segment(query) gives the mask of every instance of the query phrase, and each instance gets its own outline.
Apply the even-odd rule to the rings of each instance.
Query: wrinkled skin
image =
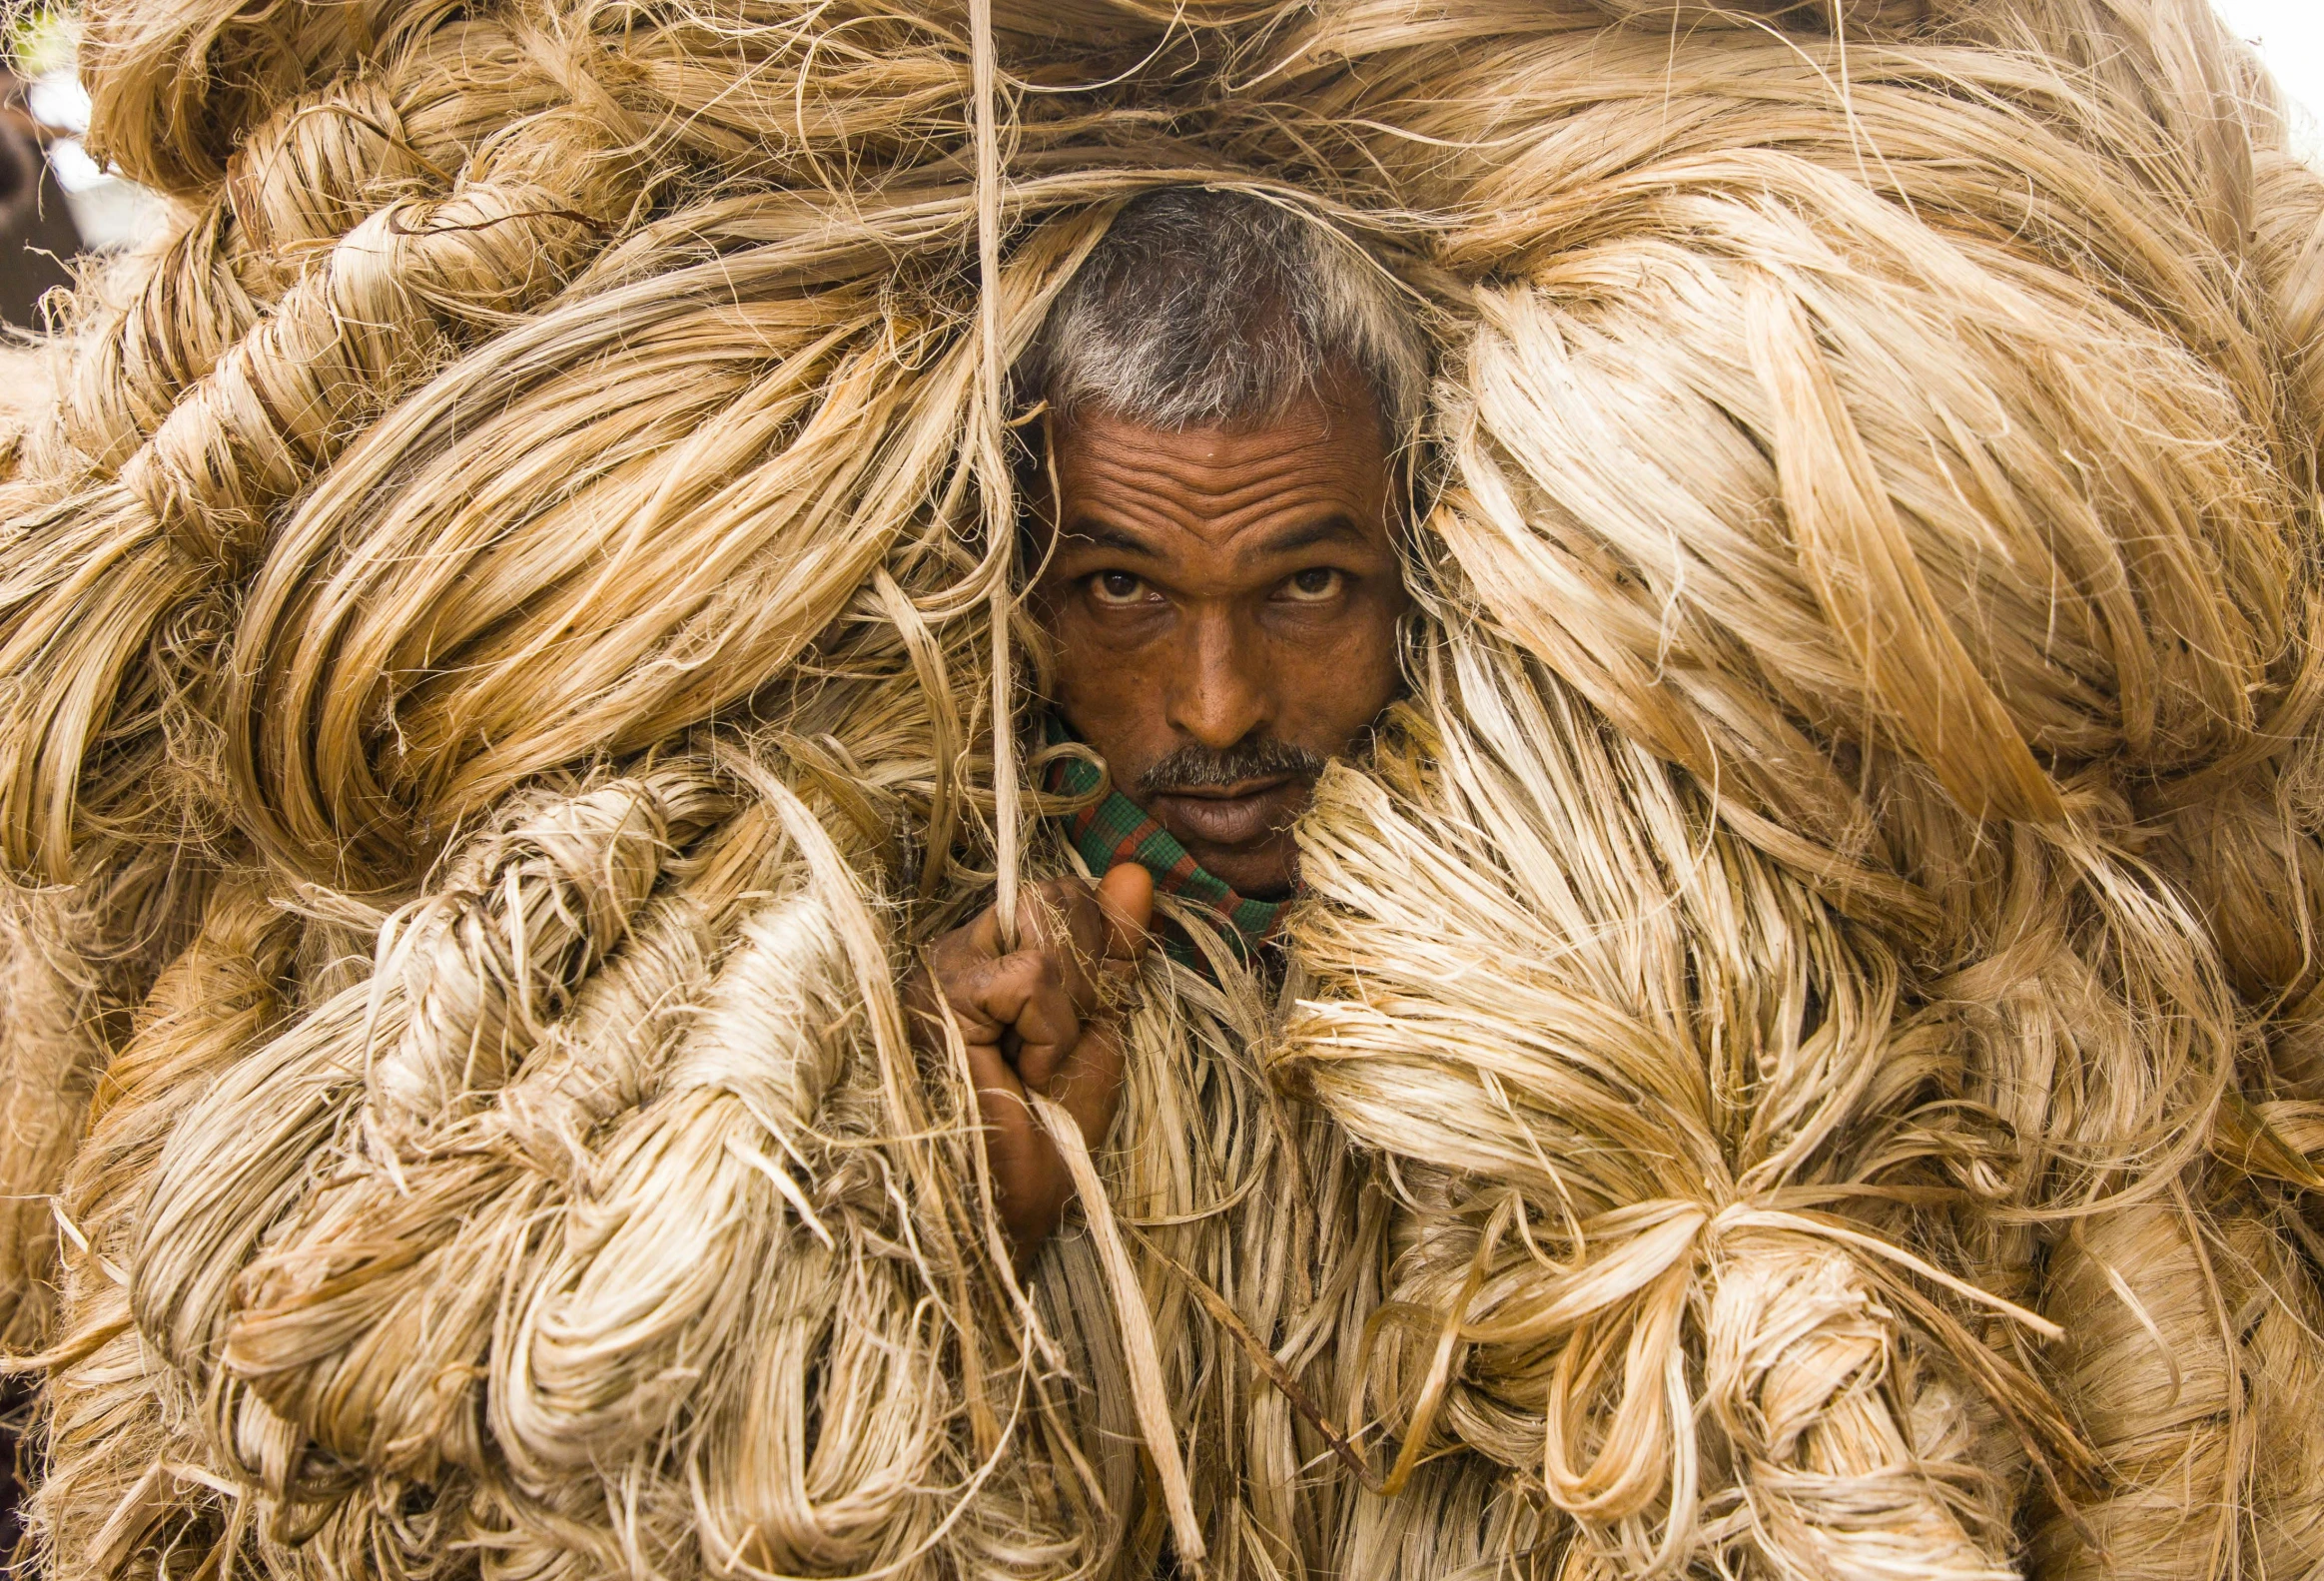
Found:
[[[1297,882],[1291,824],[1306,805],[1322,762],[1351,750],[1397,691],[1397,621],[1407,605],[1393,533],[1392,472],[1378,421],[1355,379],[1342,375],[1269,419],[1222,426],[1159,430],[1096,410],[1055,426],[1051,438],[1058,494],[1044,513],[1051,548],[1033,602],[1055,645],[1058,713],[1111,766],[1117,787],[1162,824],[1206,870],[1249,898],[1281,899]],[[1024,1103],[1028,1088],[1059,1100],[1094,1148],[1111,1128],[1122,1090],[1119,998],[1103,988],[1109,977],[1128,982],[1146,945],[1154,888],[1144,869],[1122,864],[1095,885],[1064,878],[1039,886],[1019,948],[1007,951],[994,911],[936,942],[910,988],[920,1037],[936,1040],[938,1005],[949,1008],[969,1047],[1003,1219],[1023,1265],[1054,1230],[1073,1191],[1062,1159]]]

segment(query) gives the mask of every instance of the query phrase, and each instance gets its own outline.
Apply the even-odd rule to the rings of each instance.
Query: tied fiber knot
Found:
[[[1418,687],[1436,705],[1397,716],[1364,774],[1326,775],[1302,829],[1302,875],[1314,898],[1289,924],[1318,988],[1292,1021],[1276,1060],[1361,1140],[1392,1153],[1389,1186],[1411,1215],[1372,1362],[1373,1400],[1406,1428],[1399,1471],[1456,1440],[1513,1469],[1538,1466],[1542,1493],[1607,1573],[1644,1575],[1752,1563],[1793,1574],[2004,1576],[2027,1466],[2079,1476],[2090,1456],[2041,1384],[1993,1336],[1996,1316],[2038,1349],[2059,1327],[2013,1298],[2012,1273],[1959,1259],[1941,1214],[1966,1210],[1997,1132],[1989,1112],[1959,1101],[1972,1048],[1946,1014],[1905,1008],[1906,977],[1876,936],[1848,928],[1781,866],[1718,825],[1670,769],[1575,721],[1576,700],[1545,674],[1502,670],[1490,630],[1453,618]]]
[[[133,179],[175,194],[202,195],[225,175],[234,152],[279,102],[367,57],[391,56],[399,42],[441,20],[448,7],[439,0],[359,0],[346,4],[257,9],[221,16],[195,6],[92,5],[88,8],[83,45],[92,81],[94,152],[120,165]]]
[[[1510,1438],[1469,1430],[1471,1441],[1505,1454],[1541,1423],[1537,1463],[1548,1499],[1578,1522],[1590,1547],[1623,1570],[1647,1574],[1712,1561],[1747,1532],[1774,1563],[1808,1574],[1879,1576],[1902,1564],[1946,1577],[2005,1577],[2014,1471],[2007,1465],[1938,1481],[1926,1468],[1960,1457],[1974,1423],[1994,1413],[1980,1386],[2000,1389],[2005,1410],[2039,1412],[2039,1387],[1993,1352],[1930,1289],[2006,1317],[2043,1341],[2060,1337],[2053,1322],[1951,1276],[1878,1234],[1839,1218],[1755,1201],[1647,1201],[1579,1222],[1571,1238],[1583,1254],[1545,1269],[1537,1254],[1495,1261],[1521,1207],[1512,1199],[1479,1240],[1466,1278],[1445,1311],[1428,1310],[1416,1288],[1388,1313],[1440,1338],[1390,1487],[1401,1485],[1440,1408],[1479,1423],[1497,1418]],[[1508,1356],[1555,1355],[1545,1377],[1499,1379],[1495,1404],[1445,1402],[1454,1342]],[[2050,1447],[2079,1472],[2087,1452],[2064,1431]]]
[[[678,761],[537,808],[513,807],[503,827],[471,843],[451,864],[444,888],[397,911],[380,929],[373,983],[379,1004],[391,994],[403,1001],[401,1033],[374,1056],[368,1074],[373,1115],[388,1138],[419,1130],[502,1086],[522,1057],[569,1006],[574,990],[620,940],[671,860],[731,809],[731,798],[701,766]]]
[[[1738,1531],[1750,1531],[1773,1565],[1795,1574],[1870,1578],[1906,1574],[1990,1581],[2012,1578],[2010,1514],[2020,1480],[2004,1465],[1939,1478],[1929,1467],[1959,1465],[1994,1413],[1972,1380],[1997,1369],[1989,1355],[1908,1342],[1900,1315],[1861,1257],[1830,1241],[1819,1247],[1796,1229],[1759,1227],[1716,1252],[1711,1305],[1704,1319],[1703,1404],[1738,1466],[1733,1496],[1710,1509],[1697,1541],[1709,1551]],[[2016,1318],[2044,1334],[2052,1329],[2028,1312]],[[2029,1380],[2019,1379],[2021,1395],[2039,1397]],[[1978,1343],[1956,1329],[1956,1344]]]
[[[383,195],[408,195],[446,185],[444,172],[419,149],[402,117],[395,86],[377,77],[343,77],[278,109],[231,157],[221,195],[236,231],[240,283],[257,299],[275,303],[339,238],[359,225]]]
[[[548,182],[527,176],[471,181],[447,196],[394,203],[364,218],[200,384],[182,395],[168,417],[123,469],[123,482],[190,553],[229,579],[240,579],[262,546],[275,509],[338,452],[356,408],[419,378],[449,355],[463,336],[501,321],[556,289],[598,245],[635,192],[618,167],[565,147],[576,180]]]
[[[20,524],[41,572],[0,582],[0,609],[14,616],[0,645],[0,846],[13,870],[70,882],[85,788],[107,801],[122,792],[124,776],[93,784],[64,761],[85,755],[136,702],[130,668],[190,598],[246,579],[284,505],[334,461],[359,428],[356,419],[425,379],[463,344],[554,294],[619,226],[643,195],[643,172],[618,123],[570,106],[529,117],[480,154],[449,195],[395,200],[360,221],[244,336],[178,394],[168,415],[124,462],[118,481],[94,487],[76,501],[84,528],[103,524],[105,544],[34,521]],[[155,653],[162,691],[202,707],[211,643],[195,654]]]
[[[343,1189],[323,1195],[324,1217],[360,1202],[368,1179],[402,1196],[401,1163],[498,1090],[631,925],[638,908],[683,850],[730,807],[730,798],[702,763],[678,758],[574,792],[543,789],[511,806],[447,860],[445,888],[411,903],[381,926],[374,975],[334,993],[313,1015],[204,1098],[213,1119],[180,1135],[157,1163],[164,1186],[137,1224],[131,1267],[180,1269],[220,1243],[247,1235],[295,1198],[303,1145],[320,1133],[348,1128]],[[139,1323],[149,1337],[207,1374],[231,1311],[287,1276],[304,1299],[344,1267],[298,1256],[296,1234],[283,1236],[272,1272],[248,1271],[225,1280],[160,1275],[140,1285]],[[248,1121],[275,1079],[304,1082],[303,1097],[256,1126]],[[223,1148],[241,1161],[225,1179],[212,1169]]]
[[[153,435],[186,390],[204,378],[364,217],[388,204],[441,196],[457,185],[483,141],[507,138],[508,123],[539,115],[568,99],[567,85],[541,66],[526,34],[494,20],[475,20],[428,33],[389,55],[377,76],[345,74],[284,102],[234,151],[224,182],[173,213],[171,231],[142,278],[108,279],[75,306],[70,322],[84,349],[66,377],[58,408],[27,434],[28,449],[43,470],[76,469],[111,477]]]

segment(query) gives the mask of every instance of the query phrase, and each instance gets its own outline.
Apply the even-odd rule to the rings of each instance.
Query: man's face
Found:
[[[1069,728],[1108,760],[1119,788],[1165,827],[1203,868],[1248,898],[1279,899],[1294,883],[1295,849],[1289,831],[1326,759],[1348,752],[1398,690],[1396,620],[1407,604],[1391,534],[1390,472],[1378,421],[1353,378],[1341,378],[1272,420],[1170,431],[1094,413],[1052,429],[1060,535],[1035,596],[1058,653],[1058,705]]]

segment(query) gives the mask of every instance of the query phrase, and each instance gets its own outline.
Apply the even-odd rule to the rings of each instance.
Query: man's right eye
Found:
[[[1143,580],[1129,573],[1118,571],[1103,571],[1092,576],[1090,583],[1093,595],[1099,603],[1110,605],[1128,605],[1143,602],[1150,593]]]

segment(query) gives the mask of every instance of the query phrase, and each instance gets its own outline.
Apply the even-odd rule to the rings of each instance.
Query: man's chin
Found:
[[[1288,899],[1296,888],[1296,853],[1287,838],[1281,841],[1281,850],[1271,841],[1259,849],[1232,850],[1206,847],[1198,843],[1180,842],[1197,865],[1245,899],[1271,903]]]

